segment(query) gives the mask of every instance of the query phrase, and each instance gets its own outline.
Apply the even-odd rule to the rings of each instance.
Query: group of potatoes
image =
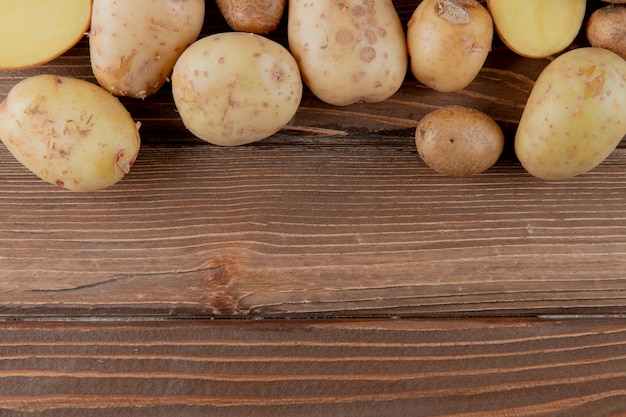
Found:
[[[184,125],[197,137],[222,147],[240,145],[268,138],[289,123],[299,107],[305,85],[321,100],[335,106],[387,100],[400,88],[409,70],[423,85],[444,93],[463,89],[477,77],[491,49],[494,32],[517,54],[538,59],[565,51],[582,28],[587,0],[487,0],[486,6],[475,0],[421,0],[404,30],[392,0],[244,0],[215,0],[232,31],[200,37],[205,15],[205,0],[37,0],[0,2],[0,39],[10,39],[0,49],[0,70],[26,68],[44,64],[67,51],[88,33],[92,71],[99,85],[84,80],[48,74],[33,76],[16,83],[0,106],[0,139],[18,160],[44,180],[71,190],[92,191],[107,188],[122,179],[132,166],[140,149],[139,127],[116,96],[146,99],[170,81],[173,99]],[[521,118],[515,140],[515,151],[521,163],[532,175],[551,181],[585,173],[604,161],[626,134],[626,56],[624,52],[626,6],[612,4],[588,21],[587,28],[591,47],[574,49],[555,58],[536,81]],[[415,136],[417,149],[425,163],[440,173],[451,175],[471,175],[488,169],[500,158],[505,140],[498,124],[485,113],[467,107],[449,106],[430,113],[417,123]],[[285,10],[287,14],[288,49],[264,35],[277,28]]]

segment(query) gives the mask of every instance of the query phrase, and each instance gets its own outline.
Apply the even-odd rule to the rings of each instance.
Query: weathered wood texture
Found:
[[[250,321],[154,323],[10,324],[0,324],[0,415],[7,416],[186,416],[401,416],[464,416],[468,417],[533,416],[624,416],[626,412],[626,328],[623,321],[607,320],[584,321],[517,321],[513,320],[479,321],[306,321]]]
[[[86,315],[161,316],[278,316],[319,315],[364,316],[392,314],[422,316],[509,315],[555,313],[626,313],[626,149],[620,148],[596,171],[574,179],[550,184],[528,175],[513,156],[510,143],[532,83],[549,59],[533,60],[517,56],[496,41],[488,62],[476,81],[462,92],[443,94],[424,88],[409,75],[401,90],[385,103],[361,104],[340,108],[326,105],[307,92],[292,123],[273,137],[257,144],[235,148],[221,148],[202,143],[185,131],[175,111],[168,87],[146,101],[123,99],[134,117],[142,122],[144,146],[130,176],[104,192],[80,194],[63,191],[36,179],[0,145],[0,315],[5,317]],[[430,110],[451,103],[472,106],[492,115],[508,134],[507,150],[493,170],[470,178],[449,178],[436,174],[422,163],[413,145],[415,123]],[[0,73],[0,99],[22,77],[43,72],[70,75],[92,80],[86,39],[80,44],[50,64],[35,69]],[[227,29],[211,1],[204,34]],[[419,1],[395,2],[405,23]],[[271,37],[284,43],[284,26]],[[583,36],[572,47],[584,44]]]

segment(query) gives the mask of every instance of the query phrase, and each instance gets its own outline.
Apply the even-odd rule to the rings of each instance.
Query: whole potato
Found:
[[[52,75],[37,75],[23,80],[14,86],[0,106],[0,138],[10,152],[25,166],[45,181],[74,191],[93,191],[103,189],[116,183],[128,173],[138,154],[140,146],[138,126],[118,99],[100,87],[84,80]]]
[[[92,4],[91,0],[59,0],[51,1],[39,0],[33,1],[15,0],[11,1],[4,0],[0,2],[0,69],[19,69],[37,66],[48,62],[67,51],[82,39],[89,27]]]
[[[205,0],[131,0],[127,1],[107,0],[93,0],[93,9],[89,39],[90,60],[93,72],[100,85],[115,95],[126,96],[143,99],[156,93],[169,78],[176,60],[186,47],[198,38],[204,21]]]
[[[626,60],[626,5],[620,4],[613,4],[597,9],[592,13],[587,22],[586,29],[586,34],[591,46],[604,48],[616,53]]]
[[[194,135],[213,144],[227,146],[241,145],[265,139],[284,127],[296,113],[302,97],[303,86],[297,64],[289,51],[276,42],[256,34],[240,32],[229,32],[208,36],[195,42],[181,55],[174,68],[172,76],[172,90],[174,101],[184,124]]]
[[[417,150],[423,161],[430,167],[442,174],[453,176],[466,176],[476,174],[487,170],[496,163],[503,151],[504,145],[504,135],[498,124],[486,114],[473,108],[451,105],[432,111],[421,119],[417,126],[415,136]]]
[[[348,0],[344,1],[328,0],[315,1],[301,0],[290,0],[288,6],[288,38],[290,49],[299,64],[303,79],[313,94],[323,101],[333,105],[342,106],[361,101],[368,102],[376,102],[385,100],[395,93],[400,87],[405,78],[408,65],[408,54],[406,48],[406,39],[400,19],[391,0]]]
[[[232,29],[239,31],[250,32],[260,34],[270,33],[276,29],[281,21],[286,3],[286,0],[216,0],[216,3],[226,21]]]
[[[459,90],[470,84],[475,78],[483,66],[491,47],[493,36],[493,23],[489,12],[477,0],[425,0],[419,4],[408,23],[407,40],[411,70],[416,79],[437,91],[448,92]]]
[[[515,139],[515,152],[522,165],[533,175],[546,180],[559,180],[582,174],[596,167],[614,150],[626,133],[626,61],[614,53],[602,48],[589,47],[575,49],[560,55],[542,71],[532,89],[520,120]]]
[[[502,41],[513,51],[522,56],[534,58],[542,58],[562,51],[570,45],[581,29],[586,9],[587,0],[487,0],[488,7],[493,19],[495,28]]]

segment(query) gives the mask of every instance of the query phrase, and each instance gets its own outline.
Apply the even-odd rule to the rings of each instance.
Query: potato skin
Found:
[[[100,85],[115,95],[143,99],[156,93],[169,78],[176,60],[186,47],[198,38],[204,21],[205,0],[93,0],[93,9],[89,36],[90,58],[93,72]]]
[[[480,71],[491,49],[494,30],[491,17],[487,9],[475,0],[426,0],[419,4],[408,23],[407,40],[411,71],[420,82],[438,91],[445,92],[457,91],[469,85]]]
[[[241,145],[265,139],[284,127],[296,113],[302,97],[303,85],[297,64],[288,50],[276,42],[257,34],[239,32],[230,32],[211,35],[197,41],[184,52],[176,63],[172,76],[172,90],[174,101],[184,124],[194,135],[210,143],[225,146]]]
[[[585,47],[569,51],[559,56],[542,71],[532,89],[521,117],[515,138],[515,152],[522,165],[530,174],[545,180],[561,180],[588,172],[601,163],[615,148],[626,134],[626,62],[616,54],[603,48]]]
[[[626,5],[616,4],[612,4],[596,10],[592,13],[587,22],[586,29],[586,34],[591,46],[605,48],[617,54],[626,60]]]
[[[266,34],[275,30],[280,23],[286,4],[286,0],[216,0],[217,5],[226,21],[232,29],[238,31],[249,32],[259,34]]]
[[[288,6],[288,38],[290,49],[299,65],[303,79],[313,94],[326,103],[338,106],[343,106],[359,102],[378,102],[387,99],[399,89],[405,78],[408,66],[408,53],[406,49],[406,39],[400,19],[391,0],[347,0],[343,1],[331,0],[310,1],[306,0],[290,0]]]
[[[25,166],[45,181],[73,191],[94,191],[109,187],[121,180],[129,171],[139,153],[140,141],[138,126],[118,99],[97,85],[84,80],[45,74],[23,79],[11,89],[6,99],[0,106],[0,138],[10,152]]]
[[[436,110],[426,115],[419,121],[415,135],[416,145],[419,155],[426,164],[439,173],[451,176],[467,176],[486,171],[496,163],[503,151],[504,145],[504,135],[498,124],[486,114],[473,108],[455,105],[451,105]]]

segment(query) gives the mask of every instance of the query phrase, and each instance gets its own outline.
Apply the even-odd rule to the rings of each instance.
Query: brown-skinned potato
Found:
[[[604,48],[616,53],[626,60],[626,4],[613,4],[600,8],[593,12],[589,18],[586,28],[586,33],[588,40],[592,46]]]
[[[421,158],[429,167],[442,174],[452,176],[467,176],[483,172],[495,164],[503,151],[504,145],[504,136],[500,127],[490,116],[476,109],[455,105],[451,105],[436,110],[423,117],[419,122],[415,132],[416,147]]]
[[[285,8],[286,0],[216,0],[217,5],[229,26],[236,31],[249,32],[259,34],[266,34],[275,30],[279,24]]]

